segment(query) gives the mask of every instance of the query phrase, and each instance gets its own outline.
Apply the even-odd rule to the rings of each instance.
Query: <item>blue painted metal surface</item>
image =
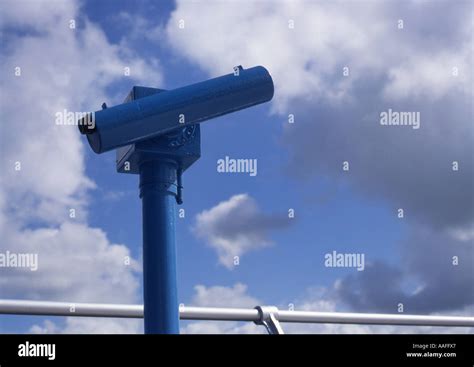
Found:
[[[173,159],[177,161],[182,171],[184,171],[198,159],[200,158],[200,124],[193,124],[178,128],[165,135],[159,135],[156,137],[121,147],[116,150],[116,156],[117,172],[122,173],[126,173],[139,174],[139,162],[157,158],[156,157]],[[125,102],[129,102],[134,99],[143,98],[149,95],[164,92],[161,89],[149,88],[135,86],[129,94]]]
[[[177,166],[175,162],[163,160],[151,160],[143,163],[140,167],[140,196],[142,200],[143,230],[143,261],[144,283],[144,321],[146,334],[179,334],[179,315],[176,274],[175,216],[176,201],[175,197],[177,192],[176,181]]]
[[[181,204],[181,174],[200,157],[200,123],[206,120],[268,101],[273,97],[274,89],[272,80],[266,68],[259,66],[245,70],[238,66],[235,74],[231,74],[170,91],[145,87],[134,87],[123,104],[109,108],[103,103],[103,110],[94,113],[94,129],[89,129],[84,125],[78,125],[81,133],[86,134],[91,147],[98,154],[117,147],[117,171],[121,173],[132,173],[140,175],[140,196],[142,200],[143,230],[144,311],[145,334],[168,334],[179,333],[179,314],[176,278],[176,254],[175,229],[176,203]]]
[[[103,109],[94,113],[94,128],[90,129],[85,125],[79,125],[81,133],[87,134],[87,138],[94,152],[99,153],[164,134],[181,126],[180,121],[186,124],[193,124],[272,100],[274,89],[272,79],[267,70],[262,65],[248,69],[240,68],[238,74],[229,74],[185,87],[153,94],[116,106]]]

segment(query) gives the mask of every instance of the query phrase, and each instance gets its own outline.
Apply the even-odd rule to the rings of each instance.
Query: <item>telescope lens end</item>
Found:
[[[95,120],[94,117],[93,113],[89,113],[79,119],[77,123],[78,125],[79,130],[81,134],[93,134],[96,130]]]

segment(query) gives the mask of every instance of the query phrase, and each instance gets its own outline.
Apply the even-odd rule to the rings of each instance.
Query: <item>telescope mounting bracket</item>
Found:
[[[200,158],[200,128],[199,124],[179,126],[177,122],[177,128],[165,134],[157,136],[116,149],[116,168],[118,173],[123,173],[140,174],[140,165],[148,161],[175,161],[177,168],[176,199],[178,204],[182,204],[182,173]],[[125,100],[125,103],[157,93],[163,92],[162,89],[134,86]],[[155,122],[159,124],[160,120]]]

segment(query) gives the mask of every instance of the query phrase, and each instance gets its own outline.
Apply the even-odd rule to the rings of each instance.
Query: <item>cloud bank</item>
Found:
[[[63,111],[89,111],[108,96],[107,87],[124,78],[124,67],[130,67],[130,78],[136,81],[151,78],[159,83],[162,74],[156,69],[157,60],[143,61],[129,49],[110,43],[101,28],[87,20],[76,1],[58,1],[34,2],[2,1],[2,67],[4,71],[0,77],[2,95],[0,108],[2,112],[1,135],[0,230],[2,234],[1,251],[38,253],[39,266],[37,272],[16,268],[1,268],[0,291],[2,298],[18,298],[80,302],[134,303],[140,301],[137,273],[140,269],[126,245],[112,243],[102,229],[90,226],[87,222],[89,192],[96,186],[85,172],[83,147],[76,126],[56,125],[55,113]],[[101,320],[67,319],[65,329],[70,332],[94,332],[98,330],[132,330],[119,320],[108,320],[106,328]],[[49,329],[60,330],[61,325],[49,324]],[[75,20],[75,28],[70,28],[71,20]]]
[[[395,217],[399,208],[404,210],[404,221],[410,228],[410,235],[399,244],[402,261],[396,269],[385,263],[371,265],[365,273],[343,279],[338,298],[358,311],[395,309],[398,303],[405,301],[407,308],[419,312],[455,310],[474,303],[474,274],[470,265],[474,259],[473,237],[474,209],[474,164],[472,114],[473,87],[472,66],[472,3],[459,1],[454,8],[448,1],[364,2],[250,2],[243,7],[233,2],[198,3],[179,1],[167,27],[169,42],[176,52],[212,75],[228,72],[233,65],[266,65],[275,81],[275,96],[271,110],[285,122],[289,113],[295,116],[295,124],[285,124],[281,140],[290,157],[286,174],[301,179],[328,178],[334,182],[346,182],[369,200],[377,200],[392,209]],[[408,126],[381,126],[380,113],[389,110],[420,113],[420,130]],[[417,283],[419,292],[412,295],[405,285],[408,280]],[[459,256],[460,264],[453,267],[452,256]],[[349,171],[343,172],[343,162],[349,162]]]

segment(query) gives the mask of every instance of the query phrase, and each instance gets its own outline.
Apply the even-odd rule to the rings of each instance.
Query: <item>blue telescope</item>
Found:
[[[155,94],[96,112],[85,117],[78,124],[80,132],[86,135],[92,149],[97,153],[102,153],[126,145],[134,143],[164,134],[182,126],[199,123],[229,113],[272,100],[274,89],[272,79],[267,70],[262,65],[245,70],[241,67],[237,67],[233,73],[184,87]]]
[[[108,108],[104,103],[101,111],[88,114],[78,122],[80,133],[85,134],[94,153],[102,153],[116,148],[116,168],[119,173],[139,174],[140,181],[139,186],[142,203],[143,231],[143,278],[144,300],[144,328],[146,334],[179,334],[179,315],[176,272],[175,220],[176,214],[176,204],[182,204],[182,173],[200,158],[200,123],[207,120],[259,104],[270,101],[274,93],[273,81],[267,70],[261,66],[245,69],[240,66],[235,68],[233,73],[188,86],[168,91],[146,87],[133,87],[123,104]]]

